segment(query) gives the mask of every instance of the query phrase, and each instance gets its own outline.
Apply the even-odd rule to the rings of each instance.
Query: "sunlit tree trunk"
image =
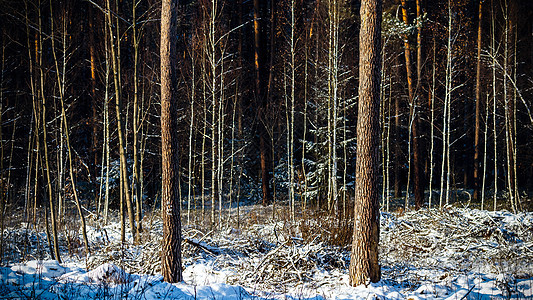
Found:
[[[354,286],[380,281],[381,273],[378,257],[379,231],[379,191],[378,187],[379,167],[379,119],[380,83],[381,17],[381,8],[382,4],[380,0],[363,0],[361,4],[361,23],[359,49],[359,102],[357,128],[357,145],[354,222],[354,234],[349,271],[350,285]]]
[[[241,185],[241,181],[243,173],[244,153],[245,142],[243,140],[243,110],[242,112],[243,99],[242,94],[240,88],[239,76],[236,83],[236,90],[238,94],[237,107],[237,126],[239,155],[238,156],[238,167],[237,190],[237,194],[236,198],[237,206],[237,228],[240,228],[240,205]],[[243,69],[243,42],[242,27],[239,27],[238,44],[238,50],[239,54],[238,65],[239,69]],[[243,24],[242,16],[243,14],[243,0],[238,0],[238,15],[239,25]]]
[[[387,209],[386,207],[388,200],[387,188],[388,189],[387,183],[388,181],[387,174],[387,167],[388,163],[387,158],[387,146],[388,141],[386,140],[387,136],[387,129],[390,125],[389,122],[390,120],[387,115],[388,108],[389,104],[388,99],[386,99],[386,89],[385,85],[387,81],[387,70],[384,65],[386,60],[386,47],[387,41],[382,41],[381,56],[381,69],[380,96],[381,97],[380,104],[380,117],[382,121],[381,124],[381,143],[380,147],[381,153],[381,163],[382,167],[381,169],[382,173],[381,200],[381,208]]]
[[[505,135],[506,157],[506,181],[510,204],[513,211],[516,212],[515,202],[513,188],[513,181],[512,176],[513,172],[511,168],[512,162],[512,133],[509,107],[510,105],[508,90],[509,57],[509,39],[510,23],[508,1],[505,0],[503,8],[503,17],[505,22],[503,36],[504,34],[503,59],[503,72],[502,77],[503,87],[504,109]]]
[[[289,43],[290,65],[290,123],[287,117],[288,124],[288,149],[287,147],[288,155],[288,160],[289,196],[289,200],[291,215],[291,220],[295,222],[295,200],[294,187],[295,183],[294,168],[294,145],[295,141],[294,136],[295,108],[295,73],[296,69],[295,60],[296,53],[295,36],[295,31],[296,27],[295,20],[295,1],[291,0],[290,5],[290,34]],[[286,110],[289,110],[288,106]]]
[[[512,123],[512,146],[513,164],[512,166],[514,183],[513,181],[514,189],[515,205],[517,210],[522,209],[522,205],[521,201],[518,187],[517,164],[517,154],[518,150],[517,141],[517,96],[518,92],[516,88],[513,91],[513,100],[512,104],[513,108]],[[514,82],[516,87],[518,77],[517,72],[518,74],[517,52],[518,32],[518,28],[515,28],[514,35],[514,53],[513,57],[514,61]]]
[[[338,60],[339,52],[339,40],[338,36],[339,32],[339,3],[335,0],[329,1],[329,38],[328,61],[329,65],[328,76],[328,88],[329,92],[328,99],[328,166],[329,173],[328,176],[328,210],[335,214],[338,208],[337,185],[337,126],[338,104],[338,72],[339,64]]]
[[[177,13],[178,0],[163,0],[161,14],[161,45],[160,49],[161,67],[161,101],[162,177],[162,203],[163,233],[161,257],[161,271],[165,281],[173,283],[182,281],[181,244],[181,227],[179,189],[179,170],[177,112],[178,107],[177,80]]]
[[[392,77],[389,73],[389,87],[388,85],[389,90],[387,102],[387,125],[385,147],[386,154],[385,159],[385,167],[386,171],[385,176],[386,179],[384,183],[386,187],[385,189],[386,201],[385,207],[387,212],[391,211],[390,210],[391,191],[390,188],[390,180],[391,176],[390,171],[391,141],[390,139],[391,135],[391,128],[392,126],[391,121],[392,117],[391,113],[392,107]],[[347,163],[345,157],[345,164]]]
[[[204,42],[204,48],[202,52],[202,60],[201,64],[202,68],[202,87],[203,109],[203,126],[202,135],[201,158],[201,197],[202,201],[201,205],[202,221],[205,221],[205,212],[206,214],[205,205],[206,174],[205,165],[207,132],[208,123],[207,120],[207,83],[206,59],[205,59],[207,47],[206,43]]]
[[[476,103],[475,107],[474,148],[474,174],[473,172],[474,187],[473,200],[476,201],[479,199],[479,192],[480,186],[479,181],[479,169],[480,165],[479,161],[480,147],[479,142],[480,134],[481,102],[481,59],[482,37],[482,12],[483,4],[484,0],[479,0],[478,11],[477,47],[476,70],[476,78],[475,99]]]
[[[192,70],[191,79],[191,89],[190,108],[189,143],[188,166],[188,191],[187,195],[188,199],[187,204],[187,224],[191,226],[191,204],[193,200],[193,183],[192,179],[193,175],[192,166],[194,158],[193,153],[193,137],[194,121],[194,117],[195,109],[194,111],[195,94],[196,90],[195,81],[196,80],[195,75],[195,55],[194,50],[191,53],[191,66]]]
[[[400,97],[396,96],[394,102],[394,136],[396,141],[394,145],[394,151],[396,159],[394,161],[394,198],[401,198],[401,191],[400,170],[401,172],[400,163],[401,152],[400,143],[401,136],[400,131]],[[400,64],[398,60],[398,56],[395,56],[395,67],[397,76],[399,79]]]
[[[37,192],[38,188],[39,170],[43,173],[45,172],[39,167],[42,166],[40,139],[41,115],[40,94],[39,82],[36,75],[32,83],[35,88],[34,89],[32,108],[34,119],[34,134],[35,146],[34,150],[35,154],[33,158],[35,159],[34,167],[33,189],[32,214],[32,220],[33,228],[36,228],[37,222],[37,204],[38,194]],[[39,56],[39,36],[36,32],[34,41],[35,47],[35,66],[40,69]],[[27,30],[27,31],[29,35],[29,30]],[[44,173],[42,176],[44,177]],[[31,56],[30,59],[31,62]]]
[[[235,152],[235,146],[236,116],[238,110],[237,108],[237,104],[239,96],[238,84],[236,84],[235,87],[233,98],[232,108],[231,135],[231,146],[230,154],[231,156],[229,172],[230,172],[229,193],[228,198],[227,223],[226,221],[227,228],[230,228],[230,222],[232,215],[233,196],[234,182],[234,178]],[[236,79],[236,83],[237,83],[238,79]],[[237,207],[239,204],[237,201]]]
[[[494,157],[493,161],[494,165],[494,177],[493,210],[496,210],[497,206],[498,182],[498,170],[497,147],[497,116],[496,111],[497,107],[496,80],[496,57],[497,53],[496,46],[495,33],[495,29],[494,6],[493,1],[491,1],[491,32],[492,36],[491,41],[492,72],[492,94],[493,99],[492,103],[493,105],[492,109],[493,121],[493,141]]]
[[[307,180],[306,165],[305,161],[306,157],[306,148],[307,142],[306,138],[308,117],[308,97],[309,75],[308,61],[309,59],[309,41],[312,37],[312,30],[314,22],[310,22],[309,32],[308,34],[306,29],[305,34],[304,57],[304,94],[303,129],[302,145],[301,174],[299,177],[299,184],[303,184],[301,195],[301,203],[304,210],[306,209],[307,205],[307,189],[308,185]]]
[[[139,100],[139,96],[138,85],[139,81],[138,72],[139,43],[140,33],[137,29],[137,10],[138,0],[133,0],[132,7],[132,29],[134,58],[133,65],[134,69],[133,80],[134,91],[133,112],[133,163],[132,186],[132,190],[133,200],[135,204],[135,216],[136,228],[135,233],[136,243],[140,243],[140,236],[139,234],[142,230],[142,198],[143,196],[141,192],[141,170],[140,166],[141,162],[140,147],[140,138],[139,134],[142,130],[141,115]]]
[[[217,198],[216,184],[218,180],[217,157],[217,134],[216,127],[217,105],[220,105],[217,100],[216,87],[217,72],[216,67],[216,46],[215,35],[216,27],[215,20],[217,13],[217,0],[211,0],[210,3],[208,16],[209,20],[208,31],[208,44],[207,53],[210,70],[210,85],[212,112],[211,117],[211,221],[211,227],[214,228],[215,224],[215,205]]]
[[[429,99],[430,103],[430,146],[430,161],[429,165],[430,173],[428,182],[429,182],[429,207],[431,210],[432,204],[433,187],[434,167],[435,167],[434,160],[434,154],[435,132],[434,134],[435,126],[435,103],[436,81],[436,41],[433,37],[433,51],[432,78],[432,82]]]
[[[217,179],[218,181],[217,187],[218,187],[217,193],[219,213],[219,226],[222,226],[222,211],[223,203],[224,171],[224,142],[225,138],[224,133],[225,109],[224,76],[224,61],[225,51],[223,43],[221,43],[220,48],[221,48],[220,67],[220,88],[218,108],[217,116],[218,123],[217,127],[218,151],[218,159],[217,163],[218,175]]]
[[[443,204],[449,205],[450,187],[450,157],[449,153],[450,145],[450,126],[451,100],[453,75],[454,67],[453,69],[452,44],[452,16],[451,1],[448,0],[448,24],[447,29],[448,33],[447,44],[446,65],[445,88],[445,95],[443,112],[442,147],[441,184],[439,207],[442,208]]]

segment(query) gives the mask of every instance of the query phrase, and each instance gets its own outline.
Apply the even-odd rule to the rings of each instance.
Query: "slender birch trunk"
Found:
[[[443,143],[442,152],[441,179],[441,188],[439,206],[442,210],[443,203],[447,205],[449,204],[450,170],[450,159],[449,155],[450,141],[450,113],[452,85],[453,74],[452,57],[452,24],[451,5],[451,1],[448,0],[448,32],[447,49],[446,68],[445,91],[445,96],[443,116],[443,122],[442,139]]]
[[[134,68],[133,81],[134,90],[133,117],[133,161],[132,190],[133,200],[135,203],[135,216],[136,228],[135,243],[140,243],[140,236],[139,234],[142,230],[142,208],[143,196],[141,192],[141,184],[140,179],[142,171],[140,167],[141,162],[140,147],[140,138],[139,134],[142,130],[142,123],[139,99],[138,83],[139,83],[138,71],[139,51],[139,41],[141,33],[137,29],[137,8],[138,2],[137,0],[133,0],[132,7],[132,31],[133,41],[134,59],[133,64]]]
[[[512,130],[513,130],[512,140],[513,142],[512,146],[513,152],[513,163],[512,170],[513,168],[514,181],[515,205],[517,210],[522,210],[522,205],[520,197],[518,185],[517,166],[517,156],[518,148],[516,144],[517,142],[517,96],[518,92],[516,88],[513,91],[513,114],[512,118],[513,122]],[[519,29],[515,28],[514,41],[514,56],[513,54],[514,62],[514,79],[515,85],[518,80],[517,69],[518,65],[517,60],[517,50],[518,34],[518,30]]]
[[[189,141],[189,146],[188,169],[188,190],[187,197],[188,195],[187,212],[187,224],[191,226],[191,203],[193,199],[192,193],[193,187],[192,178],[193,174],[192,170],[193,154],[193,140],[194,118],[194,107],[196,87],[195,84],[195,59],[194,61],[195,56],[194,49],[191,53],[191,65],[192,69],[191,88],[190,111]]]
[[[290,128],[288,128],[289,138],[289,148],[287,149],[289,153],[288,157],[289,175],[289,198],[291,214],[291,221],[295,223],[295,203],[294,186],[295,182],[294,169],[294,145],[295,141],[294,136],[295,108],[295,68],[296,70],[295,59],[296,52],[295,45],[295,1],[291,0],[290,4],[291,8],[290,15],[291,13],[290,38],[290,65],[291,63],[290,78],[291,82],[290,93],[291,108],[290,113]]]
[[[493,203],[494,201],[493,210],[495,211],[497,207],[498,182],[498,170],[497,147],[497,129],[496,131],[497,120],[496,107],[497,109],[496,78],[496,58],[497,52],[496,48],[495,31],[495,27],[494,10],[493,1],[491,0],[491,27],[492,31],[491,46],[492,68],[492,75],[493,107],[492,111],[493,117],[493,136],[494,158],[493,160],[494,164],[494,186]]]
[[[106,172],[105,179],[105,197],[103,217],[104,217],[104,224],[107,224],[108,219],[109,203],[109,194],[110,186],[109,188],[110,168],[110,146],[109,113],[109,103],[110,99],[109,95],[110,79],[111,64],[109,61],[109,53],[110,55],[109,46],[109,36],[110,32],[106,26],[104,26],[105,30],[105,55],[106,59],[105,64],[105,83],[104,106],[104,118],[105,154],[105,168]]]
[[[511,155],[512,157],[511,141],[510,114],[509,109],[508,86],[508,80],[507,80],[509,69],[509,27],[510,19],[509,21],[508,2],[505,0],[503,10],[505,24],[504,27],[503,68],[502,80],[503,86],[504,110],[505,133],[506,159],[506,181],[510,204],[513,211],[516,212],[514,200],[514,194],[512,184]]]
[[[480,145],[479,145],[481,113],[481,60],[482,38],[482,20],[483,4],[484,0],[479,0],[478,11],[478,19],[477,42],[476,74],[476,82],[475,95],[476,99],[475,112],[474,154],[474,187],[473,200],[476,201],[479,199],[479,155]]]
[[[434,151],[435,135],[434,131],[435,127],[435,102],[436,80],[436,41],[433,37],[433,57],[432,80],[432,84],[430,92],[431,94],[430,99],[429,97],[431,114],[430,121],[430,162],[429,169],[430,167],[429,184],[429,210],[432,207],[433,185],[434,162]]]

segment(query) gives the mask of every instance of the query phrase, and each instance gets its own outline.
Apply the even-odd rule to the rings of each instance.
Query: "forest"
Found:
[[[530,0],[108,0],[0,0],[0,298],[87,299],[155,298],[250,299],[366,299],[369,294],[379,299],[434,299],[527,298],[533,296],[533,4]],[[169,224],[181,224],[178,243],[179,278],[185,285],[164,285],[156,274],[164,273],[166,241]],[[368,238],[371,259],[379,271],[358,282],[352,273],[356,244],[366,244]],[[365,233],[358,218],[367,208],[377,226]],[[164,4],[172,2],[170,32],[164,32]],[[20,277],[20,273],[44,276],[45,284]],[[175,196],[174,208],[167,202],[167,192]],[[170,38],[169,53],[161,45]],[[168,59],[170,82],[165,78]],[[363,73],[369,63],[373,73]]]

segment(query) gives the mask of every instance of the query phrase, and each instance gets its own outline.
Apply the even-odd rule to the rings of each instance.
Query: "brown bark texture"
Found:
[[[379,158],[380,126],[379,122],[380,106],[381,27],[382,9],[382,0],[362,0],[360,14],[361,15],[359,71],[359,93],[357,135],[356,179],[355,188],[354,231],[350,265],[349,269],[350,285],[355,286],[379,281],[381,276],[380,266],[378,260],[379,226],[379,194],[378,179],[380,175],[379,168]]]
[[[417,209],[423,205],[424,197],[424,192],[421,164],[420,150],[418,138],[419,133],[418,124],[419,120],[416,115],[417,99],[414,88],[413,79],[411,57],[411,51],[407,33],[404,37],[405,56],[405,60],[407,76],[409,97],[410,115],[414,114],[411,128],[412,134],[413,167],[413,186],[415,198],[415,205]],[[402,17],[406,26],[409,26],[408,9],[408,5],[406,0],[401,0],[402,12]],[[419,72],[417,67],[417,69],[417,75]]]
[[[177,125],[177,105],[178,105],[176,88],[177,80],[177,39],[177,0],[163,0],[161,15],[161,45],[160,49],[161,67],[161,126],[162,148],[162,205],[163,233],[161,259],[161,271],[165,281],[173,283],[182,281],[181,248],[181,227],[179,198],[179,186],[178,177],[179,167]]]

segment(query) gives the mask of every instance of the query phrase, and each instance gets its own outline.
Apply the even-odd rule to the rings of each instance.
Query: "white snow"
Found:
[[[117,246],[120,240],[120,228],[116,223],[103,227],[89,227],[90,240],[97,253],[88,261],[70,257],[64,265],[52,260],[32,260],[0,268],[0,299],[7,299],[221,299],[304,299],[308,300],[331,299],[341,300],[362,299],[533,299],[533,213],[492,212],[468,209],[450,208],[444,212],[424,210],[402,214],[382,213],[381,220],[380,255],[382,270],[382,281],[352,288],[348,283],[349,247],[330,247],[317,237],[308,240],[298,232],[298,224],[292,225],[285,222],[269,222],[265,224],[254,224],[238,230],[233,228],[216,233],[205,233],[191,227],[184,227],[183,260],[183,282],[174,284],[165,283],[159,273],[158,256],[160,223],[156,222],[148,229],[155,237],[144,244],[123,249]]]

